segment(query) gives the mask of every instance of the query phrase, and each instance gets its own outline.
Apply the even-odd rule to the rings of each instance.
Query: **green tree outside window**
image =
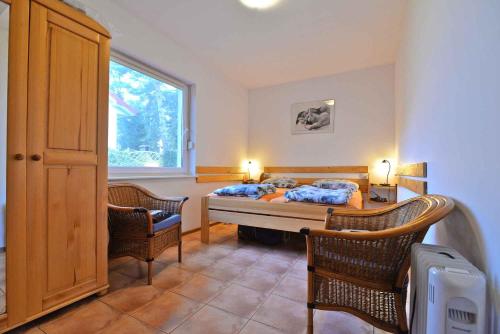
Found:
[[[116,62],[112,61],[110,65],[110,99],[109,140],[109,167],[168,167],[177,168],[182,166],[182,143],[183,91],[164,82]]]

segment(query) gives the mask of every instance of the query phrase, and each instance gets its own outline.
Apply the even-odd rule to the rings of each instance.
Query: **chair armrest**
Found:
[[[110,233],[120,235],[126,235],[134,234],[138,235],[151,234],[153,233],[153,221],[149,210],[143,207],[124,207],[108,204],[108,217]]]
[[[150,194],[145,194],[141,199],[141,205],[150,210],[160,210],[168,212],[173,213],[181,214],[183,205],[188,199],[188,197],[160,197]]]

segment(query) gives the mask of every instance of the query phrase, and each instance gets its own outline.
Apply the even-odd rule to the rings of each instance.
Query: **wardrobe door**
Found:
[[[25,320],[26,302],[26,207],[26,135],[28,68],[29,0],[9,0],[9,18],[8,57],[0,61],[8,61],[8,68],[7,72],[8,80],[7,119],[7,163],[6,186],[7,203],[6,214],[6,277],[7,319],[0,320],[0,331],[12,326]],[[1,15],[7,15],[5,9]],[[6,135],[2,131],[1,136]],[[0,100],[0,104],[5,102]]]
[[[29,291],[28,314],[34,314],[106,288],[107,280],[107,232],[106,209],[107,167],[107,93],[109,50],[109,40],[92,29],[32,1],[30,22],[29,82],[28,101],[28,146],[27,150],[28,176],[28,269]]]

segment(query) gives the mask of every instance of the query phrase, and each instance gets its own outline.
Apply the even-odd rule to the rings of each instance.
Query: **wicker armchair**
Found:
[[[313,333],[313,309],[342,311],[350,313],[383,330],[395,333],[407,333],[408,329],[405,308],[411,245],[422,241],[429,227],[449,214],[454,205],[452,200],[442,196],[427,195],[396,204],[382,209],[353,211],[329,209],[326,219],[326,230],[310,230],[306,227],[300,231],[306,235],[307,245],[308,277],[308,333]]]
[[[178,244],[178,261],[182,262],[181,215],[183,205],[188,197],[174,198],[159,198],[144,188],[130,184],[109,184],[108,199],[108,216],[110,240],[109,245],[109,257],[131,256],[148,263],[148,284],[152,284],[152,261],[167,248]]]

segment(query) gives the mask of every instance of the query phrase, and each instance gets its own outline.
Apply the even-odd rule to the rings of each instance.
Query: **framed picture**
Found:
[[[334,114],[335,100],[330,99],[328,100],[322,100],[297,103],[293,104],[291,108],[291,126],[292,134],[306,134],[329,133],[333,133],[334,125]]]

